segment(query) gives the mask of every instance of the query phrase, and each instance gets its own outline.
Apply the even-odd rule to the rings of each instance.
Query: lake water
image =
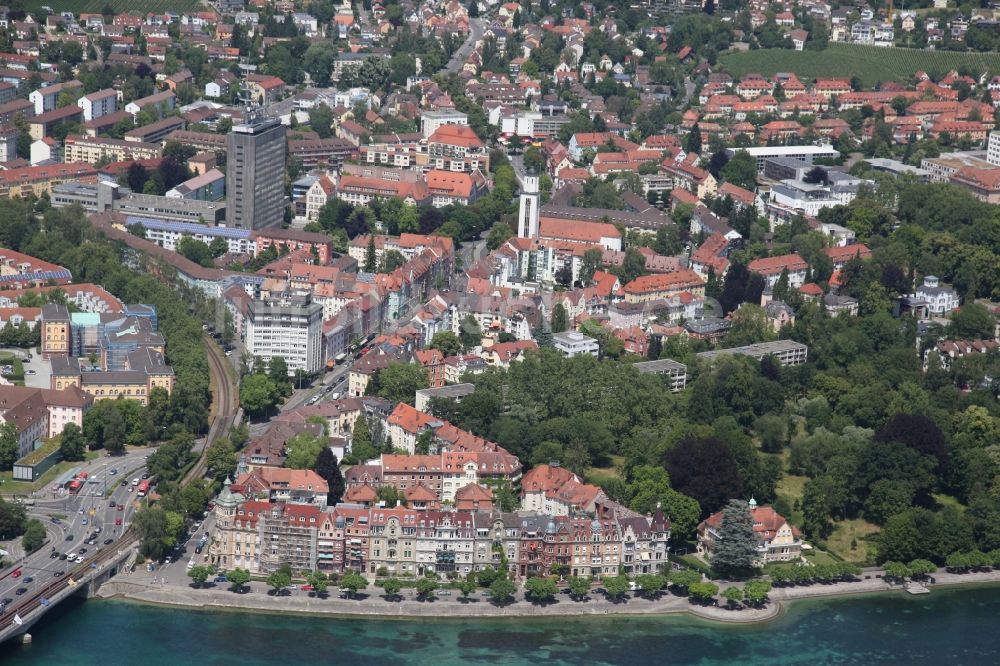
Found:
[[[353,619],[181,610],[105,600],[67,602],[31,629],[36,642],[27,646],[12,644],[0,649],[0,662],[5,666],[43,664],[163,666],[193,663],[243,666],[285,664],[376,664],[380,666],[419,664],[569,664],[681,664],[753,666],[775,664],[1000,664],[1000,586],[941,590],[917,597],[899,593],[796,602],[779,619],[749,626],[716,624],[684,616],[654,617],[599,616],[574,619],[433,620]]]

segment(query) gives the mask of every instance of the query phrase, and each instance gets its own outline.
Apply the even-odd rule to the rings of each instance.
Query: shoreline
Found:
[[[500,608],[479,596],[466,603],[438,599],[432,602],[422,602],[411,599],[387,602],[374,593],[363,600],[345,600],[333,595],[324,599],[305,596],[274,597],[257,593],[238,594],[222,589],[201,589],[151,586],[143,583],[112,579],[95,595],[100,598],[200,611],[246,612],[354,619],[373,617],[394,620],[428,619],[432,620],[550,618],[562,619],[601,616],[637,616],[660,617],[684,615],[714,624],[747,625],[764,624],[781,618],[796,601],[830,599],[906,591],[903,586],[886,584],[880,578],[855,582],[772,589],[767,606],[757,609],[729,610],[723,606],[702,606],[690,603],[687,597],[679,597],[666,592],[657,601],[634,597],[618,604],[596,598],[586,602],[577,602],[563,599],[543,605],[520,600]],[[930,590],[1000,585],[1000,570],[980,573],[961,574],[937,573],[935,583],[926,585]]]

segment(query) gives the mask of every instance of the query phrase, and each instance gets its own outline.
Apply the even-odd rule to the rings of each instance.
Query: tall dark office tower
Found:
[[[266,118],[257,109],[249,109],[243,122],[233,126],[227,140],[226,186],[227,198],[226,225],[233,228],[256,229],[280,226],[283,222],[285,205],[284,179],[286,156],[286,130],[277,118]]]

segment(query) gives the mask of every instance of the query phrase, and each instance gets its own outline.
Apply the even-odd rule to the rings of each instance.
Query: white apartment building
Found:
[[[597,356],[599,352],[599,345],[597,340],[576,331],[567,331],[553,334],[554,347],[566,357],[573,357],[588,354],[593,356]]]
[[[97,118],[116,112],[118,99],[116,90],[109,88],[86,95],[78,99],[77,104],[83,111],[85,121],[91,121]]]
[[[324,359],[322,339],[322,306],[312,301],[308,294],[296,294],[275,299],[250,301],[247,314],[245,336],[245,349],[254,357],[261,359],[268,364],[272,358],[280,356],[285,360],[290,374],[299,369],[309,373],[320,372]]]

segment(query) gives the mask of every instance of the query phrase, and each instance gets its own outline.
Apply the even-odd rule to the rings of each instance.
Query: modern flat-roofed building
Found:
[[[759,343],[741,347],[712,350],[697,354],[698,358],[711,360],[723,355],[730,355],[735,354],[749,356],[759,361],[766,356],[774,356],[778,362],[785,366],[802,364],[807,361],[808,349],[807,345],[789,340],[779,340],[771,342]]]
[[[555,348],[567,357],[573,357],[588,354],[593,356],[597,356],[599,352],[599,345],[597,340],[576,331],[566,331],[553,334],[553,340]]]
[[[731,159],[739,151],[746,151],[755,159],[758,173],[763,173],[765,161],[771,158],[789,158],[801,160],[811,164],[818,158],[838,159],[841,153],[828,145],[800,145],[798,146],[768,146],[741,148],[733,148],[727,149],[727,153]]]
[[[290,373],[300,369],[310,374],[321,370],[324,359],[322,340],[322,305],[313,301],[308,294],[285,296],[275,299],[249,301],[246,321],[245,346],[248,353],[269,363],[272,358],[280,356],[284,359]]]
[[[228,136],[226,182],[228,226],[252,230],[279,226],[283,223],[285,206],[284,179],[286,152],[285,129],[278,119],[248,113],[246,120],[234,126]]]
[[[654,374],[667,377],[670,385],[670,390],[675,393],[681,391],[686,387],[687,369],[684,364],[668,359],[656,360],[636,363],[632,366],[641,373],[646,374]]]
[[[154,159],[160,157],[162,148],[158,143],[135,142],[103,137],[90,137],[79,135],[67,135],[64,144],[64,163],[83,162],[94,164],[98,162],[116,162],[130,160]]]
[[[470,383],[461,383],[437,388],[420,389],[416,393],[416,399],[415,406],[418,411],[426,411],[430,406],[431,400],[438,398],[447,399],[459,403],[466,396],[472,394],[475,390],[475,385]]]
[[[239,254],[254,254],[255,243],[249,230],[170,220],[164,220],[133,216],[129,216],[126,221],[129,226],[142,224],[146,239],[155,242],[163,248],[175,251],[178,244],[183,237],[188,236],[208,244],[218,237],[226,240],[228,252]]]

